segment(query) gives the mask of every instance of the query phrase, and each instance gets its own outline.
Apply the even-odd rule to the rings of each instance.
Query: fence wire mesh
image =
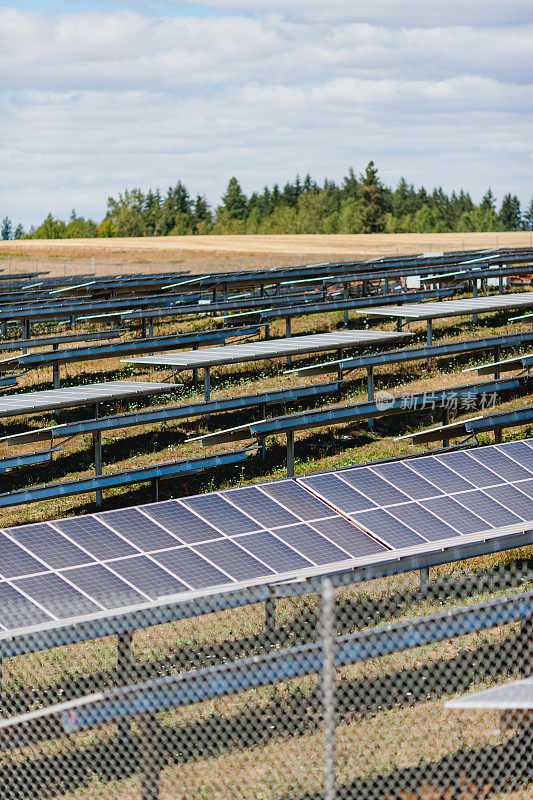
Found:
[[[446,701],[533,675],[533,571],[523,550],[431,569],[428,583],[415,572],[335,589],[327,578],[318,592],[205,615],[102,639],[97,639],[3,660],[2,725],[0,729],[0,798],[59,798],[66,800],[337,800],[520,800],[533,797],[532,717],[526,711],[449,709]]]

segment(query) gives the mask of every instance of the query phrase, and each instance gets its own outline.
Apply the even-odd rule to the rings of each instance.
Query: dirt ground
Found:
[[[497,233],[387,234],[285,235],[183,236],[128,238],[0,241],[0,269],[12,272],[35,270],[45,270],[55,274],[124,272],[188,270],[195,273],[338,261],[350,259],[372,259],[377,257],[456,250],[503,247],[524,247],[533,245],[533,231]]]

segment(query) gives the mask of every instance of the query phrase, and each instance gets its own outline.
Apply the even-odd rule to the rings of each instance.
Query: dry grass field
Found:
[[[355,259],[367,259],[424,252],[502,247],[524,247],[532,245],[532,232],[487,233],[370,234],[300,235],[219,235],[128,238],[0,241],[0,266],[5,268],[8,255],[12,255],[11,268],[18,271],[34,266],[37,257],[40,268],[62,272],[65,259],[85,261],[86,270],[91,259],[95,259],[97,272],[107,272],[114,264],[114,270],[141,271],[150,261],[154,271],[161,269],[187,269],[193,272],[218,271]],[[67,271],[72,272],[72,262]]]

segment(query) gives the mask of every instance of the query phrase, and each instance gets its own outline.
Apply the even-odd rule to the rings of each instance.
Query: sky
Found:
[[[317,180],[342,179],[351,165],[359,174],[373,158],[385,183],[394,187],[402,176],[419,187],[469,190],[477,201],[490,185],[499,201],[506,190],[517,194],[525,205],[533,195],[533,5],[530,0],[439,0],[209,0],[21,0],[0,6],[0,214],[26,226],[39,224],[48,213],[66,219],[74,207],[78,214],[98,220],[105,216],[107,198],[134,186],[167,188],[182,179],[193,195],[204,194],[214,206],[235,174],[247,193],[309,173]]]

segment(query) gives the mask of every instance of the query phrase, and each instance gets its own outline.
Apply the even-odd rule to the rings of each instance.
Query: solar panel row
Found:
[[[0,626],[5,635],[18,628],[132,606],[178,593],[272,576],[340,561],[383,554],[392,550],[444,540],[533,519],[533,440],[341,470],[148,505],[7,529],[0,533]]]

